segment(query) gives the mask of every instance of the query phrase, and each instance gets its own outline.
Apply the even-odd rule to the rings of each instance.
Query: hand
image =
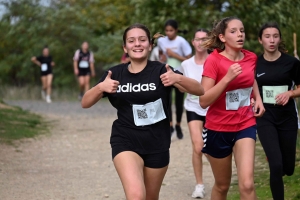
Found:
[[[179,80],[178,76],[181,76],[178,74],[174,73],[171,69],[167,63],[165,66],[167,70],[168,71],[160,76],[161,80],[165,87],[166,86],[170,86],[178,82]]]
[[[283,106],[287,104],[289,100],[292,96],[292,91],[288,91],[277,95],[276,96],[275,98],[276,102],[277,105],[281,105]]]
[[[260,117],[264,114],[265,110],[263,103],[261,99],[257,100],[256,100],[254,104],[254,116],[256,117]]]
[[[169,48],[166,49],[166,54],[170,57],[174,57],[173,54],[174,56],[174,52]]]
[[[74,72],[75,75],[78,75],[79,73],[78,69],[75,69]]]
[[[116,93],[116,92],[118,89],[119,82],[115,80],[111,79],[112,72],[110,71],[108,71],[108,74],[104,81],[97,85],[100,86],[102,91],[109,93]]]
[[[160,54],[160,62],[165,63],[166,63],[167,59],[166,55],[162,54],[161,56]]]
[[[224,78],[226,78],[228,82],[230,82],[235,79],[238,75],[242,73],[242,69],[240,65],[241,64],[236,63],[232,65],[229,68],[227,73]]]

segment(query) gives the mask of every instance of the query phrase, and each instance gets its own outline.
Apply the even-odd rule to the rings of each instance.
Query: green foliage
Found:
[[[45,124],[40,116],[35,114],[30,113],[19,108],[13,107],[11,108],[0,108],[0,119],[1,117],[0,126],[0,142],[8,143],[13,145],[13,141],[16,140],[24,138],[30,138],[42,133],[45,133],[47,129],[47,124]]]
[[[73,73],[72,60],[75,50],[79,48],[83,41],[89,41],[91,50],[95,53],[97,79],[102,74],[103,70],[119,62],[122,54],[122,35],[125,28],[131,24],[139,22],[147,25],[153,34],[157,32],[164,33],[164,24],[167,19],[173,18],[179,22],[179,29],[190,31],[184,36],[189,42],[192,38],[195,30],[200,27],[210,29],[213,22],[223,17],[234,15],[242,19],[246,30],[246,41],[245,48],[260,54],[262,49],[257,40],[257,33],[260,25],[268,21],[277,21],[281,26],[283,38],[291,55],[293,51],[292,33],[300,30],[299,18],[300,20],[300,5],[291,0],[260,1],[256,0],[154,0],[117,0],[113,1],[107,0],[49,0],[49,5],[42,5],[40,0],[0,0],[0,5],[4,6],[6,12],[0,20],[0,84],[7,84],[22,85],[39,83],[39,68],[30,61],[31,56],[40,56],[43,46],[48,45],[56,65],[54,70],[54,87],[72,87],[76,84]]]

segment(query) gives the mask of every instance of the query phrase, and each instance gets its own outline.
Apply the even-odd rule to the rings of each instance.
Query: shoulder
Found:
[[[243,54],[244,52],[245,57],[252,58],[256,60],[257,59],[257,55],[255,53],[245,49],[242,49]]]
[[[165,64],[158,61],[151,61],[149,59],[147,65],[151,67],[153,69],[157,70],[165,67]]]
[[[192,61],[193,63],[194,56],[193,56],[190,58],[185,60],[180,64],[183,66],[189,65]]]
[[[287,60],[291,61],[295,63],[300,62],[298,59],[288,54],[284,53],[283,52],[281,58]]]

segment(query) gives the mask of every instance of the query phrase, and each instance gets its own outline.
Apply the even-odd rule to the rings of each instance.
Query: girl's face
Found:
[[[44,48],[42,53],[44,57],[45,55],[46,57],[49,56],[49,49],[48,48]]]
[[[205,37],[207,37],[207,33],[206,32],[198,31],[195,35],[195,37],[192,42],[192,44],[197,52],[202,52],[207,51],[207,49],[202,47],[201,48],[201,43],[202,43]]]
[[[176,39],[175,38],[177,35],[177,30],[172,27],[172,26],[169,25],[165,27],[165,33],[170,40]]]
[[[225,30],[224,36],[223,34],[221,34],[219,35],[219,39],[225,44],[225,48],[229,48],[239,50],[243,48],[245,37],[244,27],[242,22],[241,21],[237,19],[234,19],[229,22],[228,21],[227,27]]]
[[[280,31],[276,28],[271,27],[269,28],[264,29],[262,35],[259,39],[260,45],[261,43],[265,51],[270,52],[274,52],[278,50],[278,47],[281,40],[279,32]]]
[[[129,30],[126,35],[126,42],[124,46],[123,47],[125,53],[128,53],[129,57],[134,60],[148,59],[148,55],[151,50],[151,46],[149,42],[149,37],[148,39],[146,32],[142,29],[138,28],[134,28],[130,30]]]

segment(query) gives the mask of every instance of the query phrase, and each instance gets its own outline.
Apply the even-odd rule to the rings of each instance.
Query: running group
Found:
[[[102,98],[108,98],[113,107],[117,108],[117,118],[112,125],[110,144],[112,149],[112,159],[116,170],[122,183],[127,200],[159,200],[160,189],[170,161],[169,150],[172,134],[182,140],[181,118],[185,107],[192,146],[192,162],[195,178],[195,187],[191,194],[192,198],[205,198],[205,188],[202,176],[202,155],[204,154],[209,162],[215,179],[210,198],[214,200],[226,200],[232,177],[232,157],[234,156],[237,172],[240,200],[257,200],[254,181],[254,170],[256,133],[259,138],[266,155],[270,171],[270,188],[274,200],[284,200],[284,192],[283,175],[293,175],[295,166],[298,114],[295,99],[300,96],[300,61],[287,54],[283,44],[280,28],[276,23],[270,22],[263,24],[258,32],[258,41],[262,46],[264,53],[258,56],[252,52],[243,48],[245,41],[245,28],[242,21],[235,17],[226,17],[216,22],[210,30],[201,28],[195,31],[191,44],[194,49],[194,54],[189,42],[179,35],[180,31],[175,20],[167,20],[164,27],[166,37],[156,34],[152,38],[148,28],[142,24],[133,24],[123,32],[123,48],[127,61],[112,67],[104,73],[97,84],[90,89],[89,83],[90,77],[95,75],[93,54],[89,51],[87,42],[82,43],[82,48],[74,54],[74,72],[79,79],[81,104],[83,108],[90,108]],[[48,103],[50,99],[53,61],[49,55],[49,49],[45,48],[42,56],[31,58],[41,69],[43,88],[42,93]],[[175,99],[176,123],[172,119],[172,99]],[[157,46],[154,45],[157,38]]]

